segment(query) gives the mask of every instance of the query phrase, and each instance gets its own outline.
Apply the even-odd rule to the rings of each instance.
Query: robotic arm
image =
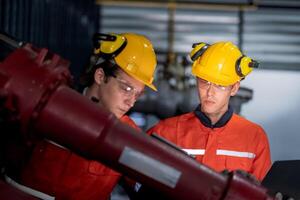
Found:
[[[97,160],[114,169],[160,192],[170,199],[184,199],[197,200],[201,199],[230,200],[237,199],[254,200],[269,200],[274,199],[266,194],[266,189],[253,184],[238,174],[222,175],[198,163],[194,160],[171,147],[156,141],[145,134],[138,133],[133,129],[123,124],[112,115],[69,87],[71,77],[68,67],[70,63],[57,55],[51,53],[46,49],[39,49],[29,44],[19,45],[12,39],[1,34],[0,41],[1,52],[9,52],[0,59],[0,123],[18,124],[18,134],[21,134],[26,142],[32,142],[38,139],[46,137],[60,144],[89,159]],[[4,194],[1,189],[4,184],[0,183],[0,197]],[[1,130],[1,135],[7,133]]]

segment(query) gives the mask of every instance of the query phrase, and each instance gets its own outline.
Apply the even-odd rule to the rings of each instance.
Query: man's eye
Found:
[[[133,91],[131,90],[133,89],[129,86],[123,83],[122,85],[121,83],[121,88],[127,92]]]
[[[207,85],[211,83],[205,80],[201,80],[203,84],[206,84]]]

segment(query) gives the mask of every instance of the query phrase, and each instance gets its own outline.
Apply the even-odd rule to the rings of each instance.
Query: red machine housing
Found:
[[[96,160],[160,192],[170,199],[208,200],[233,200],[237,199],[254,200],[263,200],[274,199],[267,194],[267,189],[254,184],[238,174],[222,175],[198,163],[194,160],[171,147],[155,140],[145,134],[137,134],[135,130],[121,123],[112,115],[69,87],[71,76],[68,69],[69,63],[56,54],[52,54],[46,49],[36,49],[31,44],[26,45],[16,49],[6,57],[0,65],[0,94],[1,98],[0,109],[12,113],[8,117],[4,116],[6,121],[14,120],[20,124],[20,132],[28,142],[46,137],[62,145],[87,158]],[[0,197],[7,196],[3,187],[4,183],[0,182]],[[12,198],[16,193],[11,193]],[[1,131],[1,135],[7,133]]]

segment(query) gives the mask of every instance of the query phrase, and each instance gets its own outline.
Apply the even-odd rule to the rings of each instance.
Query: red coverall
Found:
[[[108,199],[113,189],[116,185],[121,177],[121,174],[118,173],[96,161],[88,160],[73,153],[69,150],[48,141],[41,141],[35,148],[30,161],[23,171],[21,177],[21,184],[31,188],[55,197],[56,200],[104,200]],[[127,116],[122,116],[121,121],[137,129],[139,129],[135,123]]]
[[[161,136],[179,146],[189,154],[195,157],[196,160],[210,167],[219,172],[226,169],[230,171],[240,169],[254,175],[257,179],[262,180],[271,166],[269,145],[267,137],[263,129],[259,126],[233,113],[227,113],[225,117],[221,120],[226,121],[220,127],[210,127],[205,123],[203,123],[203,117],[199,117],[196,112],[196,111],[179,116],[174,117],[161,121],[147,132],[150,134],[155,133]],[[198,113],[201,112],[198,107]]]

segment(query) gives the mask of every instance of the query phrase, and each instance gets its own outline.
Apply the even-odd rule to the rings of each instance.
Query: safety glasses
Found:
[[[228,86],[224,86],[212,83],[203,79],[199,78],[197,78],[198,85],[201,89],[205,89],[206,90],[210,88],[211,87],[212,87],[218,91],[227,91],[231,89],[232,87],[232,85]]]
[[[113,77],[117,80],[120,91],[125,95],[123,96],[130,97],[135,97],[133,98],[138,99],[142,94],[143,96],[144,90],[143,91],[139,91],[128,83],[128,82],[116,76],[117,77]]]

